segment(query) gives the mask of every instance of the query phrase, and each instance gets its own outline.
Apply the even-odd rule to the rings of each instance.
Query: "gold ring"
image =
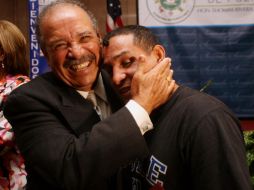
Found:
[[[169,76],[165,79],[169,82],[171,82],[171,77]]]

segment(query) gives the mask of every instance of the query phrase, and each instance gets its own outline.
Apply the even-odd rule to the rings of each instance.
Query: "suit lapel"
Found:
[[[93,126],[94,125],[100,121],[100,119],[98,115],[91,105],[88,102],[87,104],[89,105],[73,106],[69,106],[71,107],[65,106],[60,106],[59,109],[61,113],[69,125],[74,131],[77,136],[85,132],[90,132]]]
[[[48,74],[48,79],[53,86],[57,95],[60,98],[56,98],[61,101],[60,102],[55,104],[57,104],[57,108],[61,114],[62,116],[63,121],[61,121],[68,124],[68,125],[74,132],[77,136],[87,131],[88,132],[92,129],[93,125],[99,122],[100,120],[99,116],[93,108],[93,106],[90,102],[86,100],[74,89],[70,87],[61,81],[53,74],[49,75]]]
[[[93,125],[99,122],[100,120],[99,116],[93,108],[92,104],[88,101],[83,98],[76,90],[70,87],[60,80],[51,72],[43,76],[48,81],[50,81],[49,85],[53,88],[56,96],[58,96],[57,100],[60,100],[60,102],[54,102],[57,104],[57,108],[62,116],[63,123],[67,123],[71,130],[78,136],[83,133],[87,131],[88,132],[92,129]],[[123,104],[120,97],[117,93],[108,75],[104,70],[102,73],[103,81],[109,103],[113,112],[114,112],[121,108]]]

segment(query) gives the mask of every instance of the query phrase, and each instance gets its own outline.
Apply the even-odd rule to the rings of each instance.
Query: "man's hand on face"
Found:
[[[170,68],[171,64],[171,58],[165,58],[157,64],[155,64],[153,68],[147,63],[144,56],[140,56],[138,60],[137,59],[138,64],[138,68],[134,75],[132,80],[131,89],[132,99],[138,103],[150,114],[153,110],[161,105],[166,102],[173,91],[176,81],[172,80],[173,72]]]

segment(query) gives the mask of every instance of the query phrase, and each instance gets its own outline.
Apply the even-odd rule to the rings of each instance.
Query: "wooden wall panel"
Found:
[[[29,34],[29,5],[28,0],[14,0],[15,4],[15,14],[14,12],[15,18],[15,22],[16,24],[22,31],[27,38],[28,40]]]
[[[8,21],[12,22],[18,26],[27,38],[28,38],[28,30],[29,28],[28,23],[29,25],[28,16],[28,1],[26,0],[1,0],[0,3],[0,19],[8,20]]]
[[[15,0],[0,0],[0,19],[3,20],[1,19],[7,20],[13,22],[15,21],[15,17],[14,10]]]
[[[96,0],[98,1],[92,0],[83,0],[83,2],[89,10],[93,13],[96,18],[97,19],[100,32],[103,35],[105,33],[105,29],[106,25],[105,26],[106,18],[106,0]]]
[[[125,25],[133,24],[137,24],[136,4],[136,0],[121,0],[122,12],[122,18]]]

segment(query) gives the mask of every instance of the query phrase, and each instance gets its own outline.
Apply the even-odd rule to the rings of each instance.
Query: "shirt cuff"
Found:
[[[142,135],[146,132],[152,129],[153,129],[153,125],[149,116],[145,109],[136,102],[133,100],[129,100],[127,104],[125,105],[126,107],[130,112],[137,124],[142,134]]]

